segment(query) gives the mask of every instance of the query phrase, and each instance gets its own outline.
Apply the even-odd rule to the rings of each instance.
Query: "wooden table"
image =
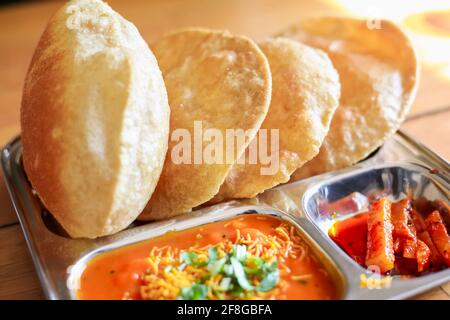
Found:
[[[110,4],[125,17],[134,22],[148,41],[154,40],[164,32],[174,28],[185,26],[202,26],[226,29],[236,33],[241,33],[259,39],[271,34],[297,21],[302,17],[317,15],[347,14],[344,10],[326,2],[287,0],[198,0],[111,1]],[[0,145],[4,145],[10,139],[19,133],[19,109],[24,75],[39,37],[52,13],[62,4],[58,1],[44,2],[35,2],[14,6],[0,7]],[[0,299],[42,299],[43,294],[19,225],[3,182],[0,176]],[[410,133],[446,159],[450,159],[450,79],[443,77],[431,67],[424,64],[419,92],[410,114],[411,118],[403,124],[403,129]],[[450,282],[417,297],[419,299],[450,299]]]

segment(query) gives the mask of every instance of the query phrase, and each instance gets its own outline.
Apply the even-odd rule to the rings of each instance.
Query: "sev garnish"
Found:
[[[291,271],[285,263],[287,258],[302,259],[306,257],[307,249],[293,226],[284,223],[275,229],[275,235],[266,235],[259,231],[250,233],[242,234],[240,229],[236,229],[236,240],[224,239],[218,243],[200,247],[196,244],[185,250],[179,250],[170,246],[153,247],[148,258],[150,267],[143,276],[140,288],[141,299],[273,299],[285,289],[287,284],[281,275],[290,275],[293,280],[305,281],[311,276],[307,274],[291,275]]]

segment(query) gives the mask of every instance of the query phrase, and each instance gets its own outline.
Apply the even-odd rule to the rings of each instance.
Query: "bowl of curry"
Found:
[[[83,267],[78,278],[74,295],[79,299],[125,299],[138,300],[183,299],[189,300],[204,299],[218,300],[227,299],[340,299],[343,286],[342,278],[332,261],[302,230],[299,226],[277,216],[261,214],[244,214],[228,219],[214,222],[179,231],[169,231],[162,236],[100,253],[91,258]]]

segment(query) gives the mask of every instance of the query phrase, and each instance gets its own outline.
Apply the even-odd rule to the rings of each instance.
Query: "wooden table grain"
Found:
[[[328,15],[345,15],[349,13],[335,4],[339,1],[261,0],[152,0],[116,1],[111,0],[110,5],[128,19],[134,22],[145,39],[150,42],[165,32],[175,28],[187,26],[200,26],[225,29],[259,39],[266,37],[289,25],[309,16]],[[35,1],[30,3],[0,7],[0,147],[19,133],[19,112],[23,80],[34,49],[45,26],[52,13],[63,4],[59,1],[51,1],[45,2]],[[441,74],[436,66],[424,63],[423,67],[421,81],[417,97],[410,113],[410,118],[404,123],[402,128],[446,159],[450,158],[450,79]],[[0,172],[0,299],[40,299],[44,297],[19,225]],[[450,299],[450,282],[416,297],[416,299]]]

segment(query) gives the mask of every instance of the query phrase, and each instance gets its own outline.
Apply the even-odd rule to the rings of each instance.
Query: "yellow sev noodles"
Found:
[[[241,234],[240,229],[236,229],[236,241],[225,239],[216,244],[211,244],[201,247],[194,245],[186,250],[182,250],[196,253],[199,261],[206,261],[208,257],[208,248],[216,247],[220,259],[233,250],[234,244],[247,245],[247,252],[268,262],[278,261],[278,266],[280,274],[280,280],[274,288],[267,292],[256,292],[245,299],[274,299],[281,296],[288,283],[284,280],[282,276],[290,275],[291,271],[285,263],[287,258],[303,260],[307,255],[307,247],[298,235],[294,227],[288,224],[282,224],[274,230],[275,235],[266,235],[261,232]],[[143,283],[140,288],[141,299],[175,299],[179,296],[181,288],[189,287],[196,281],[208,276],[209,272],[206,266],[195,267],[189,264],[183,269],[178,269],[180,250],[169,246],[153,247],[148,258],[150,268],[143,277]],[[224,275],[218,274],[208,278],[205,283],[208,287],[207,299],[218,299],[213,290],[218,287]],[[307,279],[310,275],[291,275],[292,279],[297,280]],[[228,293],[224,293],[223,299],[237,299]]]

